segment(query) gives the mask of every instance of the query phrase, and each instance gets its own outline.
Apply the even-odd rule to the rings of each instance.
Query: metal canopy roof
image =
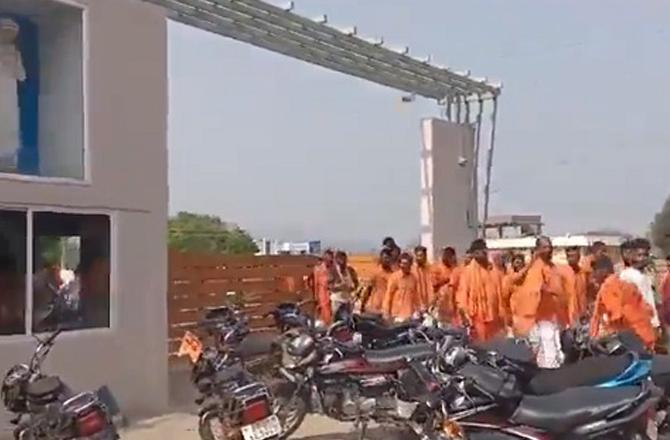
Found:
[[[293,1],[285,9],[257,0],[143,0],[167,8],[169,18],[179,22],[241,41],[350,75],[361,78],[415,95],[435,99],[444,104],[473,99],[489,99],[497,97],[501,91],[501,85],[490,82],[485,78],[472,78],[468,72],[457,72],[431,63],[429,58],[421,60],[409,55],[409,48],[394,49],[385,45],[383,39],[376,40],[360,37],[355,27],[347,30],[337,29],[328,25],[326,16],[313,20],[293,13]]]

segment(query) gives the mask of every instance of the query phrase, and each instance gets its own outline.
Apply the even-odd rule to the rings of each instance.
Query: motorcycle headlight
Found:
[[[287,341],[286,346],[286,351],[289,355],[302,358],[308,355],[315,347],[315,341],[313,337],[307,334],[303,333],[294,337]]]
[[[25,403],[24,395],[22,393],[22,387],[25,382],[27,382],[30,376],[30,370],[28,366],[23,364],[18,364],[11,368],[4,377],[0,391],[0,395],[5,406],[8,410],[14,412],[21,411]]]
[[[327,326],[325,322],[323,320],[317,319],[314,323],[314,327],[317,332],[323,332],[327,330]]]

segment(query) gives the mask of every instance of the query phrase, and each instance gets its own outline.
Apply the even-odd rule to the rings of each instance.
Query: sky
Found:
[[[500,100],[491,207],[491,214],[541,213],[550,233],[576,233],[592,229],[612,228],[642,234],[670,192],[670,6],[670,1],[578,0],[297,0],[295,12],[312,18],[326,12],[332,25],[357,27],[360,35],[383,36],[389,44],[408,45],[415,56],[430,55],[440,64],[502,81],[505,86]],[[394,235],[401,243],[415,241],[419,233],[419,177],[420,119],[440,115],[436,102],[420,99],[410,104],[400,104],[400,92],[172,22],[169,27],[170,114],[169,118],[170,212],[185,210],[218,215],[249,230],[255,236],[290,240],[319,239],[329,243],[358,248],[378,245],[384,235]]]

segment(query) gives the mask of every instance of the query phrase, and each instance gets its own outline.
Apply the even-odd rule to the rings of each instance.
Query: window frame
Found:
[[[118,227],[118,212],[113,210],[76,208],[42,205],[38,206],[12,205],[0,203],[0,210],[8,210],[26,212],[26,249],[25,300],[24,333],[15,335],[0,335],[0,345],[6,343],[30,341],[34,340],[34,336],[43,335],[47,333],[36,333],[32,332],[33,301],[34,243],[34,226],[33,217],[35,213],[75,214],[84,216],[103,215],[109,217],[109,262],[110,266],[109,275],[109,327],[90,328],[67,330],[60,337],[69,337],[68,335],[77,335],[94,333],[101,334],[109,334],[115,332],[118,323],[117,304],[118,269],[118,253],[117,249]]]
[[[69,177],[47,176],[25,174],[4,172],[0,172],[0,180],[27,182],[45,183],[65,185],[86,186],[91,186],[92,182],[91,169],[91,161],[89,119],[89,92],[90,27],[89,16],[90,6],[80,0],[45,0],[51,2],[58,3],[79,9],[81,13],[82,37],[81,45],[82,65],[82,134],[83,141],[82,150],[82,156],[83,175],[82,179]]]

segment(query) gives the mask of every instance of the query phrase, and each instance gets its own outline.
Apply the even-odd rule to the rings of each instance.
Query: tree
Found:
[[[661,209],[655,216],[654,220],[651,226],[651,238],[655,245],[663,251],[666,255],[670,255],[670,196],[669,196]]]
[[[170,218],[168,222],[168,247],[183,252],[194,252],[224,254],[254,254],[259,250],[248,233],[235,225],[224,222],[219,217],[185,212],[180,212],[175,216]]]

